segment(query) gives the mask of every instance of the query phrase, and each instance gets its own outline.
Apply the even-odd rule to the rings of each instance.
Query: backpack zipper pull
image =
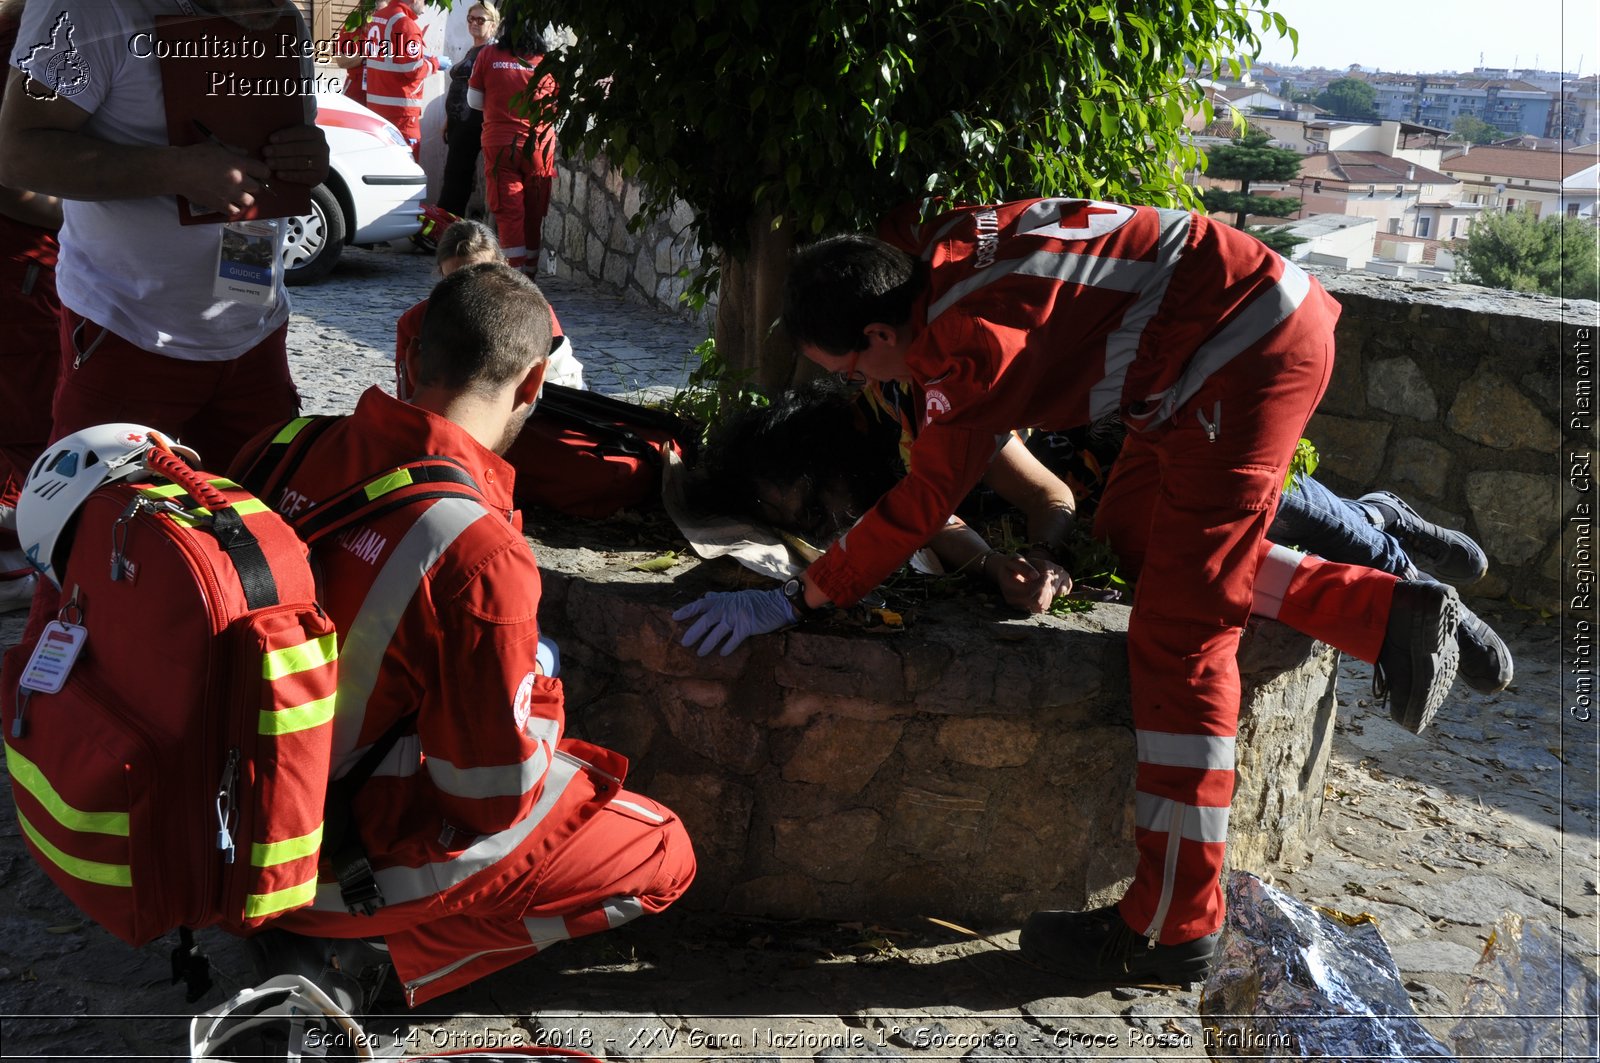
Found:
[[[1215,443],[1220,433],[1220,424],[1221,414],[1219,400],[1214,405],[1212,419],[1208,421],[1204,413],[1197,408],[1195,413],[1205,432],[1208,442]]]
[[[235,863],[236,848],[231,829],[231,823],[233,816],[233,801],[237,778],[237,768],[239,757],[238,748],[230,749],[215,804],[218,823],[217,848],[224,853],[224,862],[228,864]]]
[[[22,687],[18,692],[16,709],[10,733],[13,739],[21,739],[25,733],[24,717],[31,692],[28,688]]]

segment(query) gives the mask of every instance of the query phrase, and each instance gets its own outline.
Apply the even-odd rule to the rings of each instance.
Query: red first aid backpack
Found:
[[[547,383],[535,409],[504,458],[516,469],[515,493],[518,506],[539,505],[576,517],[605,518],[622,509],[648,505],[659,498],[665,450],[683,453],[679,440],[686,437],[684,424],[670,414],[587,391]]]
[[[90,495],[81,508],[63,576],[60,613],[39,639],[8,652],[0,697],[7,761],[22,834],[34,859],[83,912],[129,944],[142,944],[177,927],[250,927],[314,899],[336,684],[336,635],[317,605],[305,544],[266,506],[228,480],[193,472],[175,455],[152,451],[146,463],[167,479],[107,485]],[[18,678],[40,683],[38,670],[23,673],[38,644],[46,661],[60,644],[82,639],[79,655],[54,667],[66,675],[57,692],[18,686]]]

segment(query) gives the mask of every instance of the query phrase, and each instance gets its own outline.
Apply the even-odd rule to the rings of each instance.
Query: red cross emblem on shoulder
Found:
[[[1113,207],[1100,205],[1086,200],[1065,202],[1059,212],[1059,224],[1062,228],[1077,229],[1087,229],[1090,225],[1090,219],[1097,215],[1115,215],[1119,212]]]

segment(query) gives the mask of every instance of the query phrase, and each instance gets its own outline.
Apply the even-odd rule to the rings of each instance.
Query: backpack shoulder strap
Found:
[[[274,497],[298,470],[316,439],[344,417],[336,415],[315,415],[295,418],[285,423],[237,479],[240,485],[270,506],[276,506],[278,500]]]
[[[443,456],[429,456],[416,462],[396,467],[348,488],[292,520],[296,531],[307,544],[312,545],[344,529],[425,500],[449,497],[465,498],[486,505],[478,485],[458,460]]]

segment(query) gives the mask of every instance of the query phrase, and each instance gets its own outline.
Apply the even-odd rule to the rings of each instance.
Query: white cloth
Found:
[[[218,299],[213,292],[220,236],[217,225],[180,226],[174,195],[143,198],[64,202],[57,284],[62,303],[70,309],[150,352],[187,361],[230,361],[256,345],[286,320],[289,312],[280,272],[273,300],[265,306]],[[157,16],[198,13],[186,0],[34,0],[25,10],[11,64],[34,78],[34,91],[55,91],[90,115],[80,131],[114,144],[165,146],[168,142],[159,60],[154,57],[149,35]],[[302,51],[302,79],[314,76],[312,59]],[[305,95],[308,122],[315,113],[314,96]]]

